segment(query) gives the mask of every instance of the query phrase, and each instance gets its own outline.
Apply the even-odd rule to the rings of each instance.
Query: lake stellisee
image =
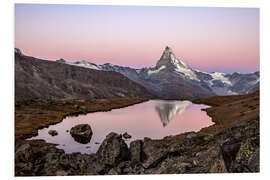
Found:
[[[209,116],[205,113],[207,112],[200,110],[209,106],[203,105],[193,104],[189,101],[176,101],[154,100],[149,101],[127,107],[106,112],[98,112],[90,113],[86,115],[82,115],[70,117],[66,117],[63,121],[55,125],[52,125],[47,128],[44,128],[38,131],[38,136],[30,138],[33,139],[43,139],[47,141],[45,142],[59,144],[57,147],[64,150],[67,153],[78,152],[90,154],[91,153],[95,153],[106,136],[111,132],[122,134],[126,132],[133,137],[130,139],[126,140],[127,144],[136,139],[143,139],[144,137],[148,137],[152,139],[161,139],[167,136],[180,134],[186,132],[195,131],[199,131],[200,129],[214,124]],[[82,144],[75,141],[69,132],[72,127],[79,124],[90,124],[93,133],[91,140],[88,144]],[[48,134],[48,130],[56,130],[59,134],[56,136],[52,136]]]

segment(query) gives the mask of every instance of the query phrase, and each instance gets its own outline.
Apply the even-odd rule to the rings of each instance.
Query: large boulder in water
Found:
[[[89,143],[91,139],[93,133],[91,128],[90,125],[86,124],[80,124],[78,125],[77,125],[71,128],[70,132],[71,136],[75,139],[74,140],[80,143],[85,144]]]
[[[58,132],[55,130],[49,130],[48,133],[49,134],[52,136],[54,136],[58,135]]]
[[[102,143],[100,147],[97,152],[98,159],[105,164],[110,166],[114,166],[123,161],[127,160],[128,158],[129,153],[127,144],[125,142],[122,138],[122,136],[116,133],[112,132],[111,133],[107,135],[105,140]]]

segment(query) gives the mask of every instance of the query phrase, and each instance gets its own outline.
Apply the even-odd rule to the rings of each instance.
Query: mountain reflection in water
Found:
[[[158,114],[163,125],[163,127],[167,126],[172,119],[177,115],[183,113],[192,103],[189,101],[180,101],[176,103],[175,102],[171,103],[161,103],[156,105],[155,108],[155,109]]]

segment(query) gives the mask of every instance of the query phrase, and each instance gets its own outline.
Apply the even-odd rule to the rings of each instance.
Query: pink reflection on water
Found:
[[[210,117],[203,111],[200,109],[208,107],[204,105],[195,105],[188,101],[170,101],[152,100],[147,102],[131,106],[125,108],[117,109],[107,112],[102,112],[90,113],[86,115],[82,115],[75,117],[66,117],[61,123],[39,130],[38,136],[31,138],[34,139],[45,139],[47,142],[59,144],[58,148],[64,149],[66,153],[78,152],[85,153],[92,153],[97,151],[100,145],[107,135],[111,132],[122,133],[127,132],[133,137],[127,141],[128,145],[132,140],[139,139],[143,139],[144,137],[148,137],[152,139],[160,139],[166,136],[178,134],[191,131],[199,131],[201,128],[209,126],[213,124]],[[77,142],[72,138],[67,130],[69,130],[74,126],[78,124],[85,124],[85,123],[90,125],[93,131],[93,135],[91,141],[87,144],[81,144]],[[58,130],[58,135],[53,137],[48,134],[51,129]]]

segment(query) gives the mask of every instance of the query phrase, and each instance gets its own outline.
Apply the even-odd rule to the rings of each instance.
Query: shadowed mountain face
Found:
[[[162,104],[164,103],[155,106],[155,108],[157,112],[164,127],[168,125],[171,120],[177,115],[183,113],[192,103],[189,101],[182,101],[177,103],[172,103]]]
[[[162,54],[161,58],[157,62],[156,66],[154,67],[138,69],[134,69],[129,67],[123,67],[107,63],[102,65],[98,65],[85,61],[78,61],[74,63],[67,62],[62,59],[57,61],[57,62],[99,70],[108,71],[114,71],[119,72],[125,76],[147,88],[152,93],[161,98],[177,98],[181,97],[188,98],[199,98],[217,95],[225,95],[244,94],[249,93],[259,88],[259,72],[244,74],[236,73],[228,74],[217,72],[208,73],[193,69],[176,57],[171,48],[166,47]]]
[[[101,71],[58,63],[56,62],[43,60],[32,57],[24,56],[17,48],[15,51],[15,99],[33,99],[37,98],[42,99],[67,98],[83,98],[87,99],[96,98],[105,98],[134,97],[149,98],[153,97],[146,89],[146,88],[128,79],[128,78],[117,72]]]

